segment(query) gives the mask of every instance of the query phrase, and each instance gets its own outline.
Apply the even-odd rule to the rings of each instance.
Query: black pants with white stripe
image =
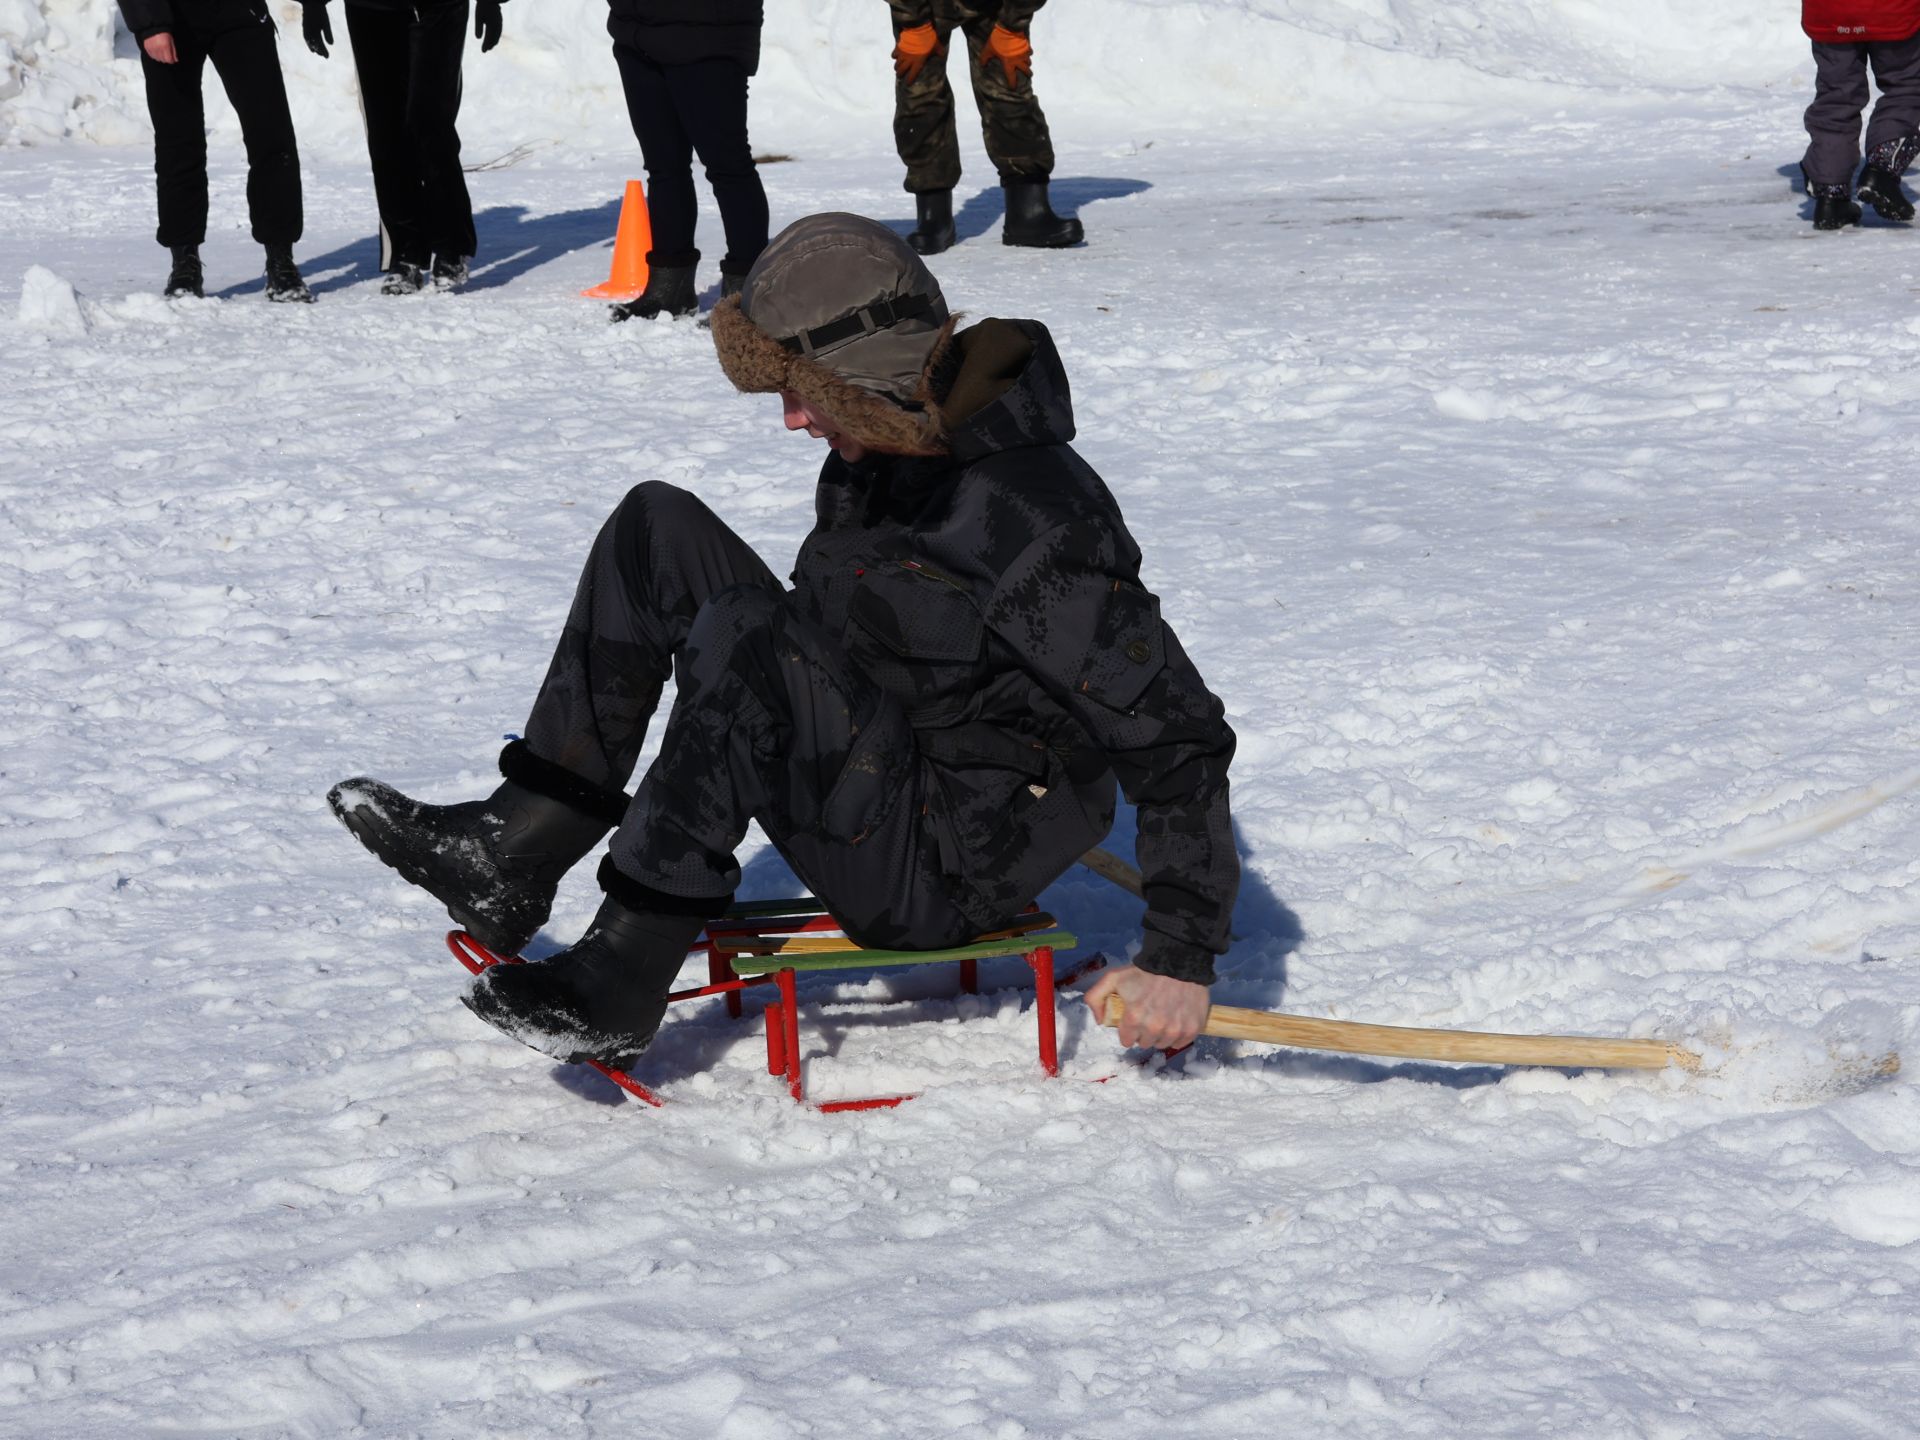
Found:
[[[391,245],[390,266],[405,263],[426,267],[434,256],[470,257],[478,252],[473,212],[461,165],[457,118],[461,101],[461,64],[469,16],[468,0],[396,8],[347,2],[345,14],[364,106],[370,159],[380,217]]]

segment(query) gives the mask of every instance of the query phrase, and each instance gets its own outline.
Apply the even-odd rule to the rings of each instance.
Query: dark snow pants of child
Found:
[[[912,193],[954,189],[961,176],[961,155],[957,133],[956,106],[948,65],[965,66],[980,115],[985,149],[1002,181],[1048,180],[1056,163],[1049,127],[1028,74],[1009,84],[999,63],[981,65],[981,54],[995,23],[990,7],[935,0],[931,19],[941,42],[951,47],[954,30],[961,32],[965,57],[933,53],[913,81],[896,79],[894,131],[897,151],[907,170],[905,189]],[[895,37],[905,26],[902,8],[896,6],[893,19]]]
[[[935,842],[921,822],[928,782],[904,708],[851,662],[838,638],[805,618],[762,560],[696,497],[666,484],[648,482],[631,491],[604,525],[586,562],[569,618],[526,726],[525,741],[534,754],[614,793],[625,788],[667,678],[676,675],[678,691],[657,758],[643,778],[609,847],[611,864],[626,878],[674,900],[724,902],[739,881],[733,850],[755,820],[805,883],[863,944],[930,949],[966,941],[982,929],[952,903]]]
[[[1915,156],[1916,132],[1920,130],[1920,34],[1903,40],[1848,43],[1811,43],[1817,69],[1815,100],[1805,113],[1805,125],[1811,140],[1801,167],[1809,185],[1849,185],[1861,158],[1861,117],[1869,102],[1868,65],[1881,92],[1866,129],[1865,147],[1868,160],[1899,176]]]
[[[660,64],[637,48],[617,40],[613,46],[632,126],[641,148],[648,179],[649,214],[653,245],[650,263],[665,267],[695,265],[699,257],[694,245],[697,216],[692,160],[697,151],[713,190],[728,247],[720,268],[727,274],[744,275],[768,242],[769,205],[751,150],[748,131],[748,73],[745,66],[730,58],[708,58],[673,64]]]
[[[435,256],[470,258],[478,252],[473,212],[460,161],[460,140],[456,126],[461,100],[461,64],[469,15],[467,0],[404,6],[348,2],[344,10],[364,107],[370,161],[379,213],[392,253],[383,257],[384,269],[403,263],[425,268]]]
[[[266,246],[291,246],[303,233],[303,210],[297,146],[276,49],[275,29],[264,0],[208,0],[204,3],[178,4],[172,33],[178,61],[166,65],[140,52],[147,98],[155,133],[155,167],[158,195],[158,242],[165,246],[199,246],[205,239],[209,211],[206,132],[202,85],[205,64],[211,60],[240,122],[248,161],[247,195],[253,239]]]

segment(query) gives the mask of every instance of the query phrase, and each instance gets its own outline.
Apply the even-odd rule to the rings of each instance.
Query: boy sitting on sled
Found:
[[[889,228],[850,214],[819,214],[776,236],[712,324],[721,366],[738,390],[781,395],[786,427],[826,441],[814,529],[801,545],[790,589],[694,495],[658,482],[636,486],[601,528],[524,735],[501,754],[502,785],[486,800],[427,805],[368,778],[336,785],[328,802],[368,850],[446,904],[452,917],[497,953],[516,954],[546,919],[561,876],[615,830],[598,875],[606,900],[579,941],[544,960],[485,969],[465,999],[478,1017],[551,1057],[628,1068],[656,1033],[673,979],[705,921],[726,908],[739,876],[733,852],[752,819],[857,942],[894,949],[943,949],[1004,925],[1110,829],[1117,782],[1137,808],[1147,907],[1139,956],[1088,992],[1098,1014],[1110,993],[1125,1000],[1124,1044],[1184,1046],[1203,1025],[1239,879],[1226,781],[1235,740],[1221,709],[1138,578],[1140,555],[1105,484],[1075,452],[1067,378],[1044,325],[991,318],[960,330],[925,263]],[[658,756],[630,799],[624,791],[669,674],[678,687]]]

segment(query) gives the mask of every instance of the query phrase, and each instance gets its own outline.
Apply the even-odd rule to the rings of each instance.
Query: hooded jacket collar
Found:
[[[987,319],[953,336],[954,374],[939,408],[948,437],[948,452],[953,461],[966,463],[1003,450],[1070,443],[1075,435],[1069,384],[1058,352],[1046,327],[1038,321]]]

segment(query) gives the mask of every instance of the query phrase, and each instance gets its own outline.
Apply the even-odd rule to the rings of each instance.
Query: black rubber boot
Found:
[[[640,296],[631,301],[611,307],[611,319],[616,323],[635,318],[652,319],[662,314],[677,317],[694,314],[698,309],[695,285],[696,264],[682,265],[650,265],[646,286]]]
[[[1062,248],[1080,244],[1084,238],[1083,227],[1078,219],[1061,217],[1052,210],[1048,194],[1048,180],[1003,180],[1006,209],[1003,237],[1003,244],[1040,248]]]
[[[1883,220],[1899,223],[1911,221],[1915,215],[1915,206],[1905,195],[1898,174],[1870,162],[1862,171],[1855,190],[1857,198],[1867,201]]]
[[[267,246],[266,251],[265,276],[265,294],[268,301],[282,303],[312,303],[315,297],[305,282],[293,258],[290,246]]]
[[[942,253],[956,243],[956,232],[952,206],[952,189],[916,192],[917,226],[907,237],[909,245],[919,254],[930,255]]]
[[[170,247],[171,267],[163,295],[168,299],[183,297],[204,298],[204,272],[197,245],[180,245]]]
[[[539,961],[491,966],[474,979],[462,1001],[478,1018],[545,1055],[571,1064],[594,1060],[617,1069],[628,1069],[653,1038],[664,1015],[670,986],[706,921],[700,916],[635,910],[609,896],[582,938],[569,948]]]
[[[516,955],[546,921],[560,880],[618,821],[626,796],[599,791],[575,779],[583,791],[569,803],[527,788],[510,778],[485,800],[442,806],[422,803],[377,780],[356,777],[333,787],[327,801],[340,821],[378,858],[446,905],[451,918],[491,950],[503,955]],[[503,770],[515,769],[503,755]]]
[[[1820,230],[1838,230],[1847,226],[1859,224],[1862,218],[1862,208],[1850,198],[1847,185],[1820,184],[1809,187],[1814,200],[1813,226]]]

